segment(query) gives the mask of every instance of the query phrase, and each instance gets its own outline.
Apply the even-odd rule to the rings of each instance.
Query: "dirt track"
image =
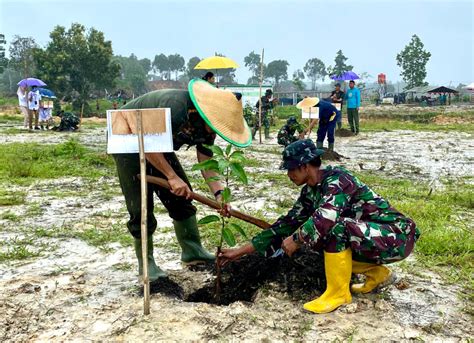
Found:
[[[472,339],[473,321],[462,309],[465,304],[457,297],[458,287],[444,283],[439,276],[429,271],[415,269],[410,262],[414,257],[393,268],[399,277],[395,283],[378,293],[353,297],[353,303],[327,315],[311,315],[302,309],[303,303],[317,296],[317,286],[313,293],[289,294],[274,280],[261,287],[250,302],[235,302],[225,306],[186,302],[178,298],[157,294],[152,297],[150,317],[142,316],[142,300],[138,295],[135,268],[136,261],[132,248],[113,242],[104,251],[76,238],[46,236],[62,226],[74,232],[90,227],[104,228],[119,224],[125,229],[126,213],[122,197],[118,194],[104,201],[98,187],[79,178],[40,181],[28,190],[27,202],[40,202],[44,212],[35,217],[27,217],[16,223],[0,219],[0,240],[25,240],[31,249],[42,247],[41,256],[22,261],[0,263],[0,340],[5,341],[123,340],[128,341],[170,340],[276,340],[367,340],[372,341],[413,339],[454,341]],[[434,133],[394,131],[338,139],[337,151],[348,158],[339,163],[351,169],[381,170],[389,177],[410,176],[435,182],[441,177],[472,176],[471,166],[474,155],[472,135],[461,133]],[[187,294],[211,284],[214,277],[208,272],[183,269],[179,262],[179,253],[162,243],[174,240],[174,234],[168,231],[155,235],[155,255],[158,264],[169,272],[171,280],[180,285]],[[12,141],[39,141],[45,143],[58,143],[73,135],[85,144],[98,149],[104,149],[105,137],[102,129],[91,129],[77,134],[60,134],[54,133],[2,135],[0,144]],[[239,198],[235,205],[242,209],[261,209],[266,201],[272,201],[271,182],[254,185],[246,197]],[[253,171],[278,172],[277,154],[267,152],[278,148],[273,140],[263,145],[254,145],[247,154],[263,162],[265,167],[255,167]],[[81,197],[74,196],[57,199],[44,191],[55,187],[68,188],[87,187],[92,191]],[[178,153],[188,167],[193,163],[194,149]],[[171,227],[171,219],[160,213],[158,219],[162,227]],[[99,180],[119,189],[116,176]],[[25,210],[24,204],[7,208],[22,216]],[[34,229],[44,230],[43,237],[33,236]]]

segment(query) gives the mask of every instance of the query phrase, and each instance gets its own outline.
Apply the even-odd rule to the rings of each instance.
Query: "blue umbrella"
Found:
[[[52,91],[48,89],[44,88],[39,88],[38,90],[41,96],[43,97],[52,98],[56,98],[55,93]]]
[[[334,75],[330,76],[331,79],[339,81],[352,80],[358,79],[360,78],[355,72],[351,71],[346,71],[348,72],[345,72],[340,75]]]
[[[23,87],[42,86],[46,86],[46,82],[45,84],[42,80],[35,78],[27,78],[22,80],[16,85]]]

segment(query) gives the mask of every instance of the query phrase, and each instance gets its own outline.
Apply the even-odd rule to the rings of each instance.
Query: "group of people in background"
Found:
[[[24,127],[30,130],[48,130],[52,119],[52,107],[47,101],[43,101],[39,90],[36,86],[32,86],[30,91],[28,93],[28,87],[19,86],[17,92],[20,110],[24,117]],[[34,120],[34,126],[32,125]]]
[[[327,136],[328,144],[328,150],[334,150],[335,134],[335,129],[342,129],[342,111],[344,103],[346,101],[347,117],[351,132],[355,135],[359,135],[359,109],[361,102],[361,98],[359,88],[355,87],[355,83],[352,79],[349,83],[349,88],[345,94],[341,89],[341,85],[337,83],[329,98],[322,100],[316,97],[306,97],[296,105],[300,109],[318,108],[318,119],[313,119],[310,123],[308,129],[303,130],[294,117],[290,117],[285,125],[280,129],[277,139],[280,145],[286,146],[299,139],[304,139],[306,134],[311,132],[314,126],[318,124],[316,145],[318,149],[323,148],[324,141]],[[294,135],[298,130],[299,136]]]

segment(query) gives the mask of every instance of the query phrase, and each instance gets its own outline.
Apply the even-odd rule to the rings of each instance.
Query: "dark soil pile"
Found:
[[[337,129],[335,132],[335,136],[338,137],[349,137],[354,136],[354,134],[351,130],[342,128],[341,129]]]
[[[312,251],[303,251],[296,254],[291,258],[284,256],[276,258],[264,258],[256,254],[242,257],[243,258],[224,267],[222,271],[222,286],[220,299],[215,299],[215,283],[213,282],[200,289],[186,296],[184,300],[190,302],[203,302],[223,305],[227,305],[236,301],[252,301],[258,289],[270,283],[272,284],[272,288],[282,292],[287,292],[292,298],[297,298],[316,292],[323,292],[326,288],[323,260],[322,256]]]
[[[347,159],[346,157],[340,154],[335,151],[331,151],[326,149],[327,148],[323,148],[325,151],[323,155],[321,155],[321,159],[324,161],[340,161],[343,159]]]

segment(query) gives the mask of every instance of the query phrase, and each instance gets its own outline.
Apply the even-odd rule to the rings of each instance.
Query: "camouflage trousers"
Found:
[[[267,128],[267,130],[270,126],[270,122],[266,113],[262,113],[262,123],[263,127]],[[254,130],[258,130],[259,126],[259,122],[258,113],[256,117],[255,116]]]
[[[333,227],[327,232],[322,232],[315,227],[315,235],[320,237],[310,246],[317,251],[323,249],[327,252],[340,252],[351,247],[353,260],[370,263],[385,264],[395,262],[404,259],[412,252],[414,245],[420,234],[415,224],[411,219],[401,216],[392,222],[386,223],[374,222],[359,220],[353,218],[341,217]]]
[[[277,140],[278,144],[283,146],[285,147],[294,142],[298,140],[298,138],[294,136],[279,134],[277,138]]]

